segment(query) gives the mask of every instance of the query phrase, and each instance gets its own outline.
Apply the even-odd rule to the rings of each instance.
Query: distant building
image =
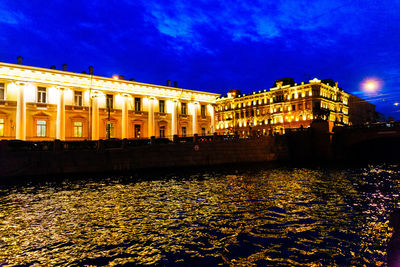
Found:
[[[41,140],[59,139],[64,140],[95,140],[109,138],[140,138],[153,136],[160,137],[170,137],[174,135],[210,134],[214,132],[214,110],[213,105],[218,94],[177,88],[176,81],[171,88],[170,82],[166,86],[162,86],[123,80],[123,76],[116,76],[112,78],[93,76],[93,68],[89,68],[88,74],[68,72],[65,64],[62,70],[56,70],[54,66],[49,69],[26,66],[22,65],[22,58],[19,58],[19,64],[0,63],[0,139]]]
[[[313,120],[318,118],[327,120],[338,125],[349,125],[349,94],[344,92],[332,79],[322,80],[314,79],[306,83],[296,84],[292,78],[283,78],[275,81],[271,89],[252,93],[247,95],[242,94],[237,90],[233,90],[229,91],[226,97],[219,98],[216,103],[216,132],[220,134],[226,134],[239,133],[242,137],[254,133],[268,135],[277,133],[284,134],[286,129],[299,128],[307,128]]]
[[[368,123],[373,123],[378,121],[378,115],[375,110],[375,105],[368,102],[367,101],[352,94],[349,94],[349,119],[352,125],[362,125]]]
[[[377,120],[377,122],[386,122],[386,117],[383,113],[377,112],[376,113],[377,118],[376,116]]]

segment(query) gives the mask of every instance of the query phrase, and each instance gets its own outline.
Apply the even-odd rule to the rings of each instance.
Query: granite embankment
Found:
[[[314,122],[310,128],[293,131],[287,131],[286,135],[266,136],[256,136],[249,138],[240,139],[234,136],[222,136],[218,135],[203,137],[176,137],[173,142],[167,139],[161,139],[90,141],[73,142],[69,141],[26,142],[15,140],[6,140],[0,141],[0,177],[9,177],[44,176],[79,173],[100,173],[120,171],[133,171],[141,169],[150,169],[201,166],[258,162],[284,161],[314,163],[322,161],[338,160],[348,162],[356,160],[381,160],[385,159],[400,160],[400,126],[381,126],[362,128],[346,128],[340,127],[330,132],[328,122]]]
[[[34,151],[12,151],[4,149],[0,152],[0,165],[1,171],[0,175],[4,177],[23,176],[43,176],[74,173],[93,173],[144,169],[214,165],[232,163],[240,163],[285,160],[290,159],[286,136],[266,136],[249,139],[235,139],[163,144],[147,144],[139,146],[110,148],[103,148],[105,142],[100,141],[98,147],[94,149],[83,149],[75,150],[57,149]],[[54,147],[58,146],[55,142]]]

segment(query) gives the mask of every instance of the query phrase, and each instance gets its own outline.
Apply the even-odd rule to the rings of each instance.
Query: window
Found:
[[[135,123],[134,128],[135,133],[134,131],[134,137],[136,138],[140,138],[141,131],[141,127],[140,124],[136,124]]]
[[[141,99],[139,98],[135,98],[135,111],[140,111],[141,109]]]
[[[0,136],[4,136],[4,119],[0,119]]]
[[[205,105],[201,105],[201,117],[204,118],[206,117],[206,109]]]
[[[37,102],[40,103],[46,103],[46,93],[47,89],[44,87],[38,87],[37,90]]]
[[[182,136],[186,136],[186,127],[182,127]]]
[[[205,136],[206,134],[206,129],[205,128],[201,128],[201,132],[202,136]]]
[[[4,100],[5,98],[5,88],[4,83],[0,83],[0,100]]]
[[[295,111],[296,109],[295,105],[292,105],[292,110]]]
[[[113,109],[113,95],[106,95],[106,107],[110,109]]]
[[[114,138],[114,125],[113,123],[107,122],[106,127],[106,133],[108,138]]]
[[[185,103],[181,103],[181,114],[183,115],[187,115],[187,104]]]
[[[160,138],[164,138],[165,136],[165,126],[160,126]]]
[[[159,112],[161,113],[165,113],[165,101],[163,100],[159,100]]]
[[[82,92],[80,91],[75,91],[74,94],[75,94],[74,96],[75,106],[82,106]]]
[[[300,110],[304,109],[303,108],[302,104],[298,104],[298,109]]]
[[[74,133],[74,137],[82,137],[83,135],[83,123],[81,122],[74,122],[73,129]]]
[[[37,120],[36,124],[37,128],[37,137],[45,137],[46,135],[47,121],[43,120]]]

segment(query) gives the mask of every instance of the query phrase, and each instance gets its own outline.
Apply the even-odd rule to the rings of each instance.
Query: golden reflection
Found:
[[[61,184],[48,184],[32,186],[16,186],[2,189],[0,193],[0,264],[7,265],[29,264],[48,265],[118,265],[127,263],[153,265],[195,264],[266,265],[360,265],[372,262],[384,266],[386,258],[386,246],[391,234],[388,224],[389,212],[399,205],[399,171],[395,168],[370,166],[364,169],[351,170],[297,169],[280,169],[238,170],[227,173],[204,173],[186,178],[182,177],[136,182],[114,179],[95,181],[66,181]]]

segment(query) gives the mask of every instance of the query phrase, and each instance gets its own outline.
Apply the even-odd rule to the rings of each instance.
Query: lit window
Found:
[[[161,113],[165,113],[165,101],[164,100],[160,100],[159,103],[159,112]]]
[[[37,120],[36,127],[37,125],[37,137],[45,137],[46,135],[47,121],[43,120]]]
[[[82,137],[83,135],[83,123],[81,122],[74,122],[74,137]]]
[[[135,98],[135,111],[140,111],[141,109],[141,99],[139,98]]]
[[[40,103],[46,103],[46,101],[47,97],[46,99],[47,89],[44,87],[38,87],[37,90],[37,102]]]
[[[4,119],[0,119],[0,136],[4,136]]]
[[[187,104],[185,103],[181,103],[181,113],[182,115],[186,115],[187,113]]]
[[[75,94],[74,97],[75,105],[78,106],[82,106],[82,92],[80,91],[75,91],[74,94]]]
[[[201,117],[204,118],[206,117],[206,109],[205,105],[201,105]]]
[[[107,137],[110,138],[114,138],[114,125],[113,123],[109,123],[109,121],[106,125],[106,129]]]
[[[4,100],[5,98],[5,88],[4,83],[0,83],[0,100]]]
[[[106,107],[110,109],[113,109],[113,95],[107,95],[106,98]]]
[[[165,136],[165,126],[160,126],[160,138],[164,138]]]

